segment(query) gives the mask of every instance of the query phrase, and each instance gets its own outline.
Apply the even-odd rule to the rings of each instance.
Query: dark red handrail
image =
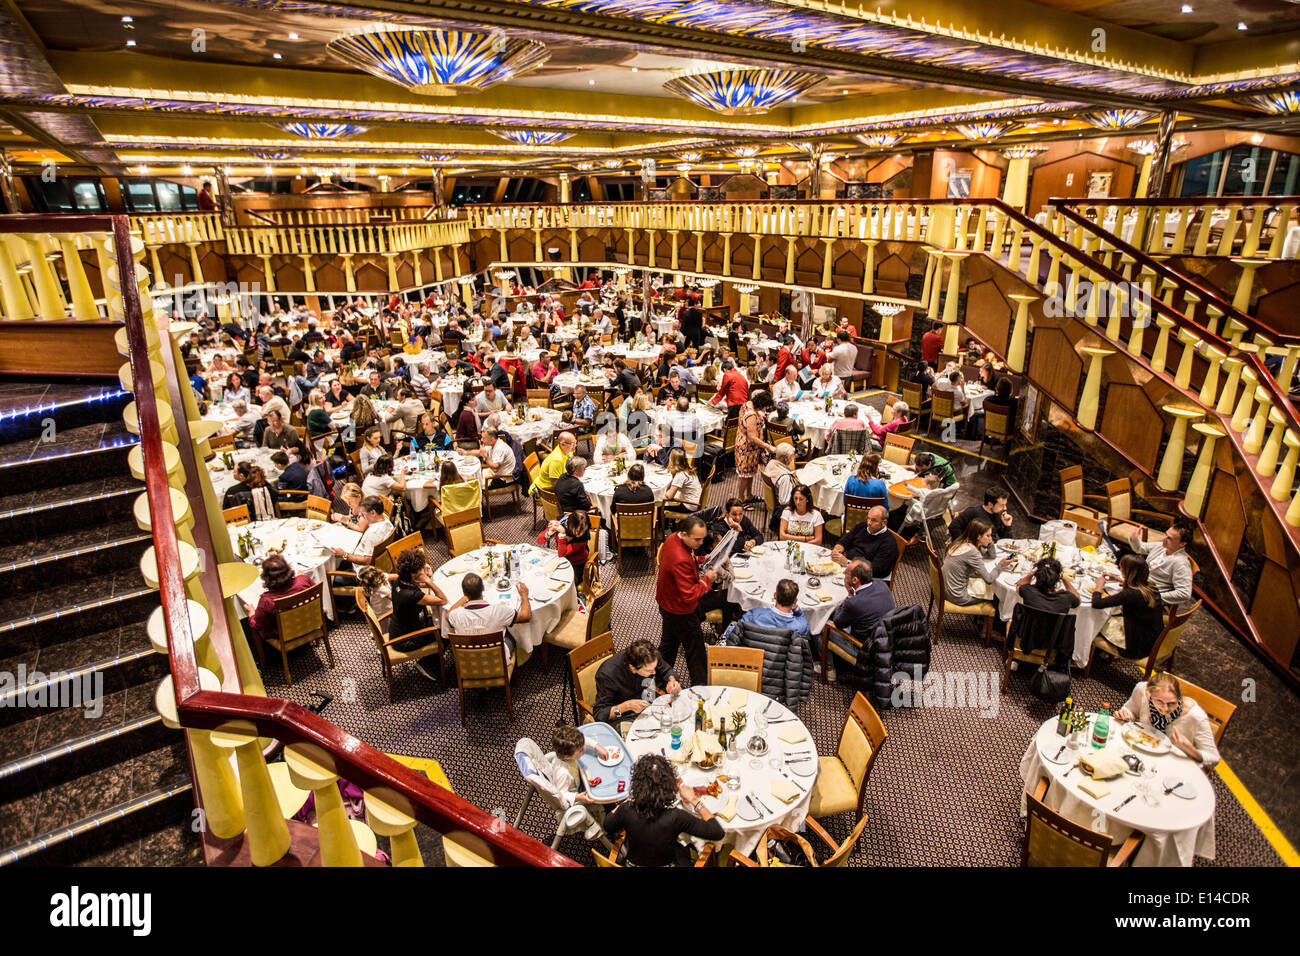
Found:
[[[302,707],[288,701],[200,688],[179,549],[164,458],[158,408],[153,389],[141,384],[153,381],[132,251],[129,219],[125,216],[20,216],[0,217],[0,232],[111,232],[118,267],[138,419],[163,612],[169,643],[169,659],[180,720],[184,727],[215,729],[237,722],[253,723],[259,734],[289,743],[314,743],[332,754],[340,775],[366,789],[389,787],[411,800],[413,817],[443,833],[466,832],[481,839],[497,864],[531,866],[577,866],[574,862]],[[161,355],[170,388],[177,380],[170,349],[164,346]],[[174,416],[182,448],[193,445],[183,414]],[[190,496],[197,524],[207,521],[201,496]],[[214,624],[225,615],[222,602],[211,607]],[[202,574],[216,576],[218,570],[208,561]]]

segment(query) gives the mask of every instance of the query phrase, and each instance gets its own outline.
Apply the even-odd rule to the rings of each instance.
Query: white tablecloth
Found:
[[[275,450],[264,448],[248,448],[229,451],[235,464],[246,461],[255,464],[263,470],[269,483],[275,485],[281,472],[270,460]],[[228,489],[237,483],[232,470],[226,469],[222,460],[222,452],[219,451],[216,457],[207,463],[212,484],[219,502]]]
[[[744,611],[759,607],[773,607],[776,587],[780,580],[789,578],[799,586],[799,606],[808,621],[810,632],[815,635],[822,631],[832,612],[847,596],[842,577],[842,569],[838,565],[829,573],[818,577],[819,587],[810,588],[811,575],[785,569],[788,542],[771,541],[752,550],[748,559],[733,557],[732,564],[737,576],[730,581],[727,599],[740,605]],[[830,550],[802,542],[801,547],[806,563],[830,562]],[[823,601],[817,596],[818,592],[826,592],[830,599]],[[752,577],[742,578],[747,573]]]
[[[431,497],[438,495],[437,480],[442,460],[449,458],[454,461],[459,472],[464,480],[482,480],[482,461],[474,456],[462,456],[449,452],[441,452],[436,454],[436,463],[429,462],[426,455],[426,466],[424,470],[407,470],[404,476],[406,483],[405,495],[415,512],[424,511],[428,506]]]
[[[847,455],[826,455],[818,458],[796,471],[798,481],[807,485],[813,490],[815,506],[831,516],[843,517],[845,508],[845,487],[847,482],[856,472],[856,461]],[[881,462],[881,478],[888,484],[915,478],[915,473],[909,469]],[[833,472],[836,467],[840,468],[840,474]]]
[[[506,423],[502,426],[508,433],[522,444],[532,440],[546,439],[560,427],[563,419],[562,412],[555,409],[534,407],[527,409],[527,420],[519,423]]]
[[[661,336],[670,333],[673,329],[676,319],[672,316],[666,317],[657,317],[652,320],[653,327],[657,334]]]
[[[730,821],[719,820],[725,831],[724,843],[745,855],[753,854],[765,830],[776,824],[796,832],[804,825],[818,773],[817,752],[810,733],[797,715],[779,702],[751,691],[744,709],[747,715],[745,726],[736,738],[739,754],[737,766],[703,770],[690,763],[674,764],[686,785],[706,786],[716,775],[738,772],[742,785],[735,792],[724,787],[718,797],[703,796],[702,803],[714,813],[725,806],[733,794],[738,796],[738,814]],[[635,759],[648,754],[672,755],[670,731],[660,729],[659,710],[672,702],[666,695],[636,718],[627,735],[627,753]],[[694,733],[693,713],[701,696],[709,707],[721,698],[724,708],[734,689],[714,686],[697,686],[683,692],[675,703],[683,731],[682,748],[690,748]],[[752,757],[744,749],[756,732],[755,717],[764,711],[770,723],[766,733],[769,751],[761,757]],[[771,783],[783,773],[803,793],[787,805],[772,795]],[[801,728],[806,738],[798,744],[788,744],[778,738],[781,731],[794,727]],[[768,809],[750,805],[746,797],[756,798]],[[771,767],[769,759],[779,760],[778,770]],[[792,757],[811,757],[790,763]],[[695,840],[699,847],[708,841]]]
[[[662,346],[657,345],[639,348],[633,348],[626,344],[616,342],[605,350],[610,354],[622,358],[628,363],[640,364],[657,360],[662,350]]]
[[[382,440],[385,445],[391,444],[392,440],[390,423],[383,419],[389,412],[398,407],[398,402],[380,399],[368,398],[375,410],[378,419],[373,423],[380,427]],[[345,431],[352,422],[351,410],[333,413],[330,417],[331,424],[337,429]],[[364,433],[358,433],[354,438],[358,445],[364,441]]]
[[[1135,866],[1193,866],[1193,857],[1215,858],[1215,795],[1211,783],[1199,765],[1176,750],[1160,757],[1128,747],[1121,736],[1126,725],[1112,719],[1107,748],[1117,753],[1132,753],[1157,772],[1150,779],[1125,775],[1106,781],[1111,791],[1099,800],[1082,793],[1077,786],[1085,779],[1080,768],[1068,773],[1074,761],[1068,748],[1061,756],[1061,764],[1053,761],[1065,740],[1056,734],[1056,716],[1044,722],[1021,760],[1020,773],[1026,792],[1031,792],[1044,774],[1052,781],[1043,802],[1064,816],[1091,829],[1109,834],[1115,843],[1122,843],[1134,829],[1147,835],[1133,862]],[[1165,778],[1175,775],[1185,781],[1179,792],[1194,791],[1194,799],[1163,793]],[[1116,810],[1123,801],[1137,791],[1137,785],[1145,785],[1157,804],[1152,807],[1142,795]],[[1022,815],[1026,808],[1022,797]]]
[[[594,388],[603,388],[608,389],[610,385],[608,378],[603,376],[592,378],[587,377],[575,372],[564,372],[556,375],[552,384],[558,387],[564,393],[571,393],[577,384],[582,384],[589,389]]]
[[[342,561],[331,553],[329,547],[338,547],[351,552],[361,540],[361,534],[338,524],[308,519],[290,518],[228,527],[232,546],[238,555],[237,536],[250,530],[259,546],[248,560],[265,556],[267,547],[278,548],[284,543],[283,553],[297,574],[304,574],[314,582],[322,584],[324,613],[333,619],[334,613],[327,573],[341,567]],[[239,594],[238,611],[241,617],[245,616],[243,601],[255,606],[265,590],[260,578]]]
[[[1079,666],[1084,666],[1088,659],[1092,643],[1110,617],[1118,612],[1118,608],[1094,609],[1091,605],[1091,595],[1096,577],[1104,570],[1118,575],[1118,569],[1104,549],[1091,555],[1071,546],[1057,545],[1057,557],[1065,571],[1074,570],[1073,584],[1080,595],[1081,601],[1080,607],[1071,612],[1075,618],[1075,644],[1072,661]],[[1010,621],[1015,607],[1020,601],[1015,584],[1033,567],[1027,557],[1021,557],[1015,569],[999,572],[994,588],[998,601],[999,614],[1004,621]],[[1028,549],[1037,547],[1041,542],[1025,539],[1005,539],[999,542],[999,559],[1011,549]],[[986,567],[992,572],[997,561],[986,561]],[[1112,584],[1111,592],[1118,588]]]
[[[573,569],[570,563],[552,552],[526,544],[516,546],[521,553],[522,577],[529,590],[531,618],[528,622],[516,624],[508,630],[516,642],[516,650],[527,653],[542,642],[544,636],[556,627],[563,613],[577,606]],[[486,569],[486,557],[489,550],[497,556],[497,569],[508,547],[495,546],[482,548],[452,559],[440,566],[434,580],[447,597],[447,603],[441,610],[441,625],[444,636],[451,633],[447,620],[448,609],[462,596],[461,581],[470,570],[483,576]],[[516,588],[501,592],[497,586],[495,572],[492,580],[485,580],[485,599],[506,602],[516,609],[520,606],[520,598]],[[560,586],[558,591],[549,590],[554,586]]]
[[[436,388],[442,399],[444,413],[451,419],[459,409],[462,394],[466,384],[466,378],[459,376],[447,376],[437,382]]]
[[[611,520],[613,496],[616,485],[626,483],[626,473],[615,478],[612,473],[612,466],[605,464],[591,464],[585,471],[581,480],[593,505],[599,510],[607,527]],[[643,463],[645,470],[645,483],[654,493],[656,502],[663,504],[665,490],[669,482],[669,475],[664,467],[650,463]]]
[[[967,383],[964,388],[968,403],[968,416],[972,416],[981,412],[984,401],[989,397],[995,394],[993,390],[988,389],[976,383]]]
[[[704,436],[722,430],[726,420],[727,414],[726,410],[705,402],[691,402],[690,410],[698,418],[701,426],[700,439]],[[652,438],[661,419],[675,409],[664,406],[653,406],[650,411],[654,426],[650,433]]]
[[[822,448],[826,447],[826,433],[837,419],[844,417],[844,408],[849,404],[857,405],[859,419],[879,425],[881,421],[881,413],[873,407],[860,403],[837,400],[833,401],[831,415],[825,412],[824,403],[810,400],[789,402],[791,417],[803,423],[805,428],[805,435],[813,447]]]

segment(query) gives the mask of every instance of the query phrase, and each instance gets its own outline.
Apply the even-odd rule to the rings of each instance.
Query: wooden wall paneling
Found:
[[[802,241],[796,244],[796,254],[795,269],[796,273],[809,277],[816,277],[804,280],[820,286],[823,266],[822,251],[823,244],[819,242],[811,243]],[[784,276],[784,250],[782,250],[781,267],[781,272]]]
[[[1300,277],[1290,283],[1271,288],[1256,298],[1251,313],[1281,335],[1300,336]],[[1277,279],[1287,274],[1278,269],[1273,278]],[[1257,287],[1264,287],[1259,285],[1257,273]]]
[[[1132,196],[1137,168],[1135,164],[1114,157],[1092,152],[1084,152],[1038,165],[1033,170],[1026,213],[1031,216],[1040,211],[1051,197],[1087,197],[1088,173],[1092,171],[1108,171],[1112,173],[1110,198],[1124,198]]]
[[[741,233],[733,234],[731,251],[732,275],[746,279],[750,278],[753,259],[753,241],[747,234]]]
[[[300,259],[296,256],[274,256],[272,260],[272,269],[275,279],[277,290],[289,292],[302,292],[305,288],[305,278]]]
[[[966,292],[964,324],[969,331],[1002,355],[1006,354],[1014,308],[1004,297],[1003,292],[992,278],[984,279],[967,286]]]
[[[1226,567],[1231,571],[1236,563],[1247,524],[1243,495],[1248,492],[1239,476],[1216,467],[1212,477],[1202,521],[1205,532],[1209,535]]]
[[[1036,330],[1027,373],[1050,397],[1065,409],[1072,413],[1076,407],[1083,368],[1083,362],[1075,352],[1073,343],[1060,328],[1040,327]]]
[[[579,261],[591,262],[596,261],[603,261],[606,257],[606,239],[602,236],[589,235],[585,236],[579,232]],[[565,248],[569,248],[569,243],[566,238]],[[568,259],[567,252],[564,258]]]
[[[354,267],[354,274],[357,288],[359,292],[368,292],[387,291],[388,283],[386,268],[371,260],[356,260]]]
[[[0,374],[38,374],[44,376],[86,376],[116,380],[122,358],[117,351],[114,336],[123,323],[105,320],[0,321],[0,339],[5,345],[0,350]]]
[[[1158,467],[1158,455],[1164,434],[1164,422],[1158,410],[1141,387],[1111,380],[1108,384],[1099,422],[1098,430],[1127,456],[1147,473],[1154,473]]]
[[[1250,607],[1250,614],[1266,646],[1283,664],[1294,668],[1298,640],[1300,640],[1300,605],[1297,600],[1297,590],[1295,578],[1285,567],[1272,560],[1265,559],[1257,589]]]

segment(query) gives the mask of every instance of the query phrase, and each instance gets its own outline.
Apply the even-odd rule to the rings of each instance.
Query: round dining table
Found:
[[[271,460],[271,456],[275,453],[275,449],[257,447],[251,448],[228,450],[234,463],[249,462],[256,465],[262,469],[269,484],[275,485],[280,475],[280,470]],[[207,462],[211,483],[219,501],[229,489],[237,483],[233,473],[233,468],[227,468],[223,460],[223,452],[219,450],[215,457]]]
[[[430,498],[438,495],[438,480],[442,462],[448,460],[453,461],[462,479],[468,481],[482,479],[482,461],[474,456],[462,455],[449,451],[425,454],[422,460],[424,467],[412,467],[410,458],[404,459],[407,463],[402,477],[406,484],[405,496],[415,512],[422,512],[429,506]]]
[[[607,389],[611,386],[609,380],[605,375],[589,376],[575,372],[564,372],[556,375],[552,384],[560,389],[564,393],[571,393],[577,384],[581,384],[589,389],[596,388]]]
[[[1057,544],[1056,555],[1064,572],[1080,595],[1081,605],[1070,613],[1075,618],[1073,660],[1075,666],[1086,666],[1093,642],[1111,616],[1118,612],[1118,608],[1093,609],[1091,599],[1095,582],[1104,571],[1118,576],[1118,568],[1109,552],[1103,548],[1093,551]],[[1034,556],[1045,543],[1030,539],[1002,539],[997,542],[998,558],[984,561],[990,573],[998,571],[993,590],[997,597],[999,614],[1003,621],[1010,621],[1015,607],[1021,601],[1015,584],[1034,567]],[[1011,569],[997,570],[998,560],[1008,556],[1015,557],[1016,563]],[[1111,581],[1106,592],[1113,593],[1119,590],[1120,584]]]
[[[635,759],[652,753],[665,756],[689,786],[705,786],[720,775],[739,777],[737,790],[723,786],[718,796],[703,796],[702,803],[714,814],[725,830],[724,844],[747,856],[754,852],[767,829],[775,824],[797,832],[805,821],[819,770],[819,757],[810,733],[798,715],[777,701],[758,692],[740,690],[731,687],[706,685],[687,688],[675,698],[663,694],[637,717],[626,734],[626,752]],[[724,759],[722,766],[706,771],[688,760],[695,733],[694,715],[701,699],[713,714],[744,712],[746,722],[736,738],[736,757]],[[671,745],[671,727],[675,723],[682,728],[681,747],[675,751]],[[758,736],[766,743],[766,751],[754,756],[748,746]],[[734,816],[719,815],[730,803],[735,796]],[[704,731],[716,744],[716,731]],[[758,728],[763,719],[768,723],[765,730]],[[695,839],[698,848],[708,841]],[[661,716],[669,711],[675,716]]]
[[[617,486],[626,483],[628,474],[615,475],[612,464],[592,464],[588,466],[580,479],[592,503],[600,512],[607,527],[611,521],[614,492]],[[656,503],[662,504],[664,500],[664,493],[669,483],[669,476],[665,467],[654,463],[643,462],[645,473],[645,484],[654,494]]]
[[[743,611],[775,605],[776,587],[782,579],[790,579],[799,586],[798,607],[807,619],[810,633],[816,635],[822,631],[833,612],[848,596],[843,581],[843,569],[831,562],[830,549],[806,543],[798,544],[804,557],[804,567],[797,569],[788,566],[791,542],[771,541],[753,548],[747,553],[734,555],[730,558],[733,574],[728,586],[727,600],[739,605]],[[807,566],[826,565],[825,573],[814,575],[807,571]]]
[[[805,429],[805,436],[813,447],[824,448],[827,443],[826,433],[837,420],[844,417],[844,409],[851,404],[856,405],[858,418],[879,425],[881,421],[881,413],[870,405],[842,400],[833,400],[831,413],[826,413],[824,402],[805,399],[789,403],[791,417],[801,422]]]
[[[1112,716],[1106,748],[1119,755],[1134,754],[1144,766],[1139,774],[1128,773],[1104,781],[1104,795],[1096,798],[1079,788],[1086,783],[1091,789],[1097,785],[1078,766],[1078,757],[1092,750],[1088,742],[1075,752],[1057,732],[1057,716],[1050,717],[1042,724],[1022,758],[1020,772],[1026,794],[1032,792],[1044,775],[1050,783],[1043,803],[1069,819],[1096,831],[1109,834],[1116,844],[1122,843],[1135,829],[1145,834],[1144,842],[1134,859],[1133,866],[1192,866],[1196,855],[1211,860],[1215,855],[1215,792],[1201,765],[1165,744],[1158,755],[1129,743],[1124,733],[1135,724],[1118,722]],[[1149,735],[1164,736],[1144,725],[1137,725]],[[1090,714],[1088,737],[1095,716]],[[1027,811],[1022,793],[1021,812]]]
[[[232,547],[238,556],[237,538],[248,531],[252,534],[254,550],[244,561],[256,565],[273,549],[280,550],[296,574],[304,574],[315,583],[322,583],[322,601],[325,615],[335,617],[327,576],[328,572],[339,568],[343,562],[330,551],[331,546],[351,552],[361,540],[361,534],[340,524],[305,518],[286,518],[227,526]],[[238,593],[237,609],[242,619],[246,614],[243,601],[255,606],[265,590],[259,577],[253,584]]]
[[[524,544],[511,546],[488,546],[454,557],[440,566],[433,578],[448,600],[441,610],[441,627],[444,635],[451,633],[447,618],[449,608],[463,596],[462,582],[466,574],[473,572],[484,578],[484,596],[487,601],[507,603],[517,610],[522,603],[513,578],[501,589],[499,574],[513,547],[520,556],[522,581],[528,586],[531,612],[530,620],[510,627],[509,632],[516,642],[516,653],[530,654],[559,623],[564,612],[577,608],[577,600],[574,571],[569,561],[534,545]],[[493,555],[494,573],[489,577],[487,572],[489,552]]]
[[[813,492],[815,506],[830,516],[843,517],[845,510],[845,488],[848,480],[855,475],[861,456],[843,455],[825,455],[796,470],[796,477],[800,483],[806,484]],[[905,483],[916,478],[915,473],[910,469],[882,461],[879,471],[886,483]]]

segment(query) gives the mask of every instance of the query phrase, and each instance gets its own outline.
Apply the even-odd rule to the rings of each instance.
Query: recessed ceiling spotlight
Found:
[[[184,175],[192,175],[192,167],[187,164],[182,167],[182,171]]]
[[[288,40],[294,41],[299,39],[299,34],[292,32],[288,34]]]
[[[133,23],[133,17],[128,15],[126,16],[122,16],[120,22],[125,23],[123,24]]]
[[[638,68],[634,66],[634,67],[631,68],[631,72],[635,73],[640,72]]]
[[[281,54],[277,52],[273,54],[273,59],[278,60],[282,59],[282,54]]]
[[[588,82],[589,86],[594,86],[595,84],[595,80],[591,78]]]
[[[1251,143],[1257,145],[1261,143],[1263,138],[1261,134],[1255,132],[1250,138]]]
[[[136,40],[129,39],[124,42],[127,47],[132,47],[136,46]]]
[[[1247,31],[1248,27],[1244,21],[1239,21],[1236,26],[1237,31]]]
[[[1189,14],[1194,12],[1193,7],[1189,4],[1182,4],[1181,9],[1181,13],[1185,14]]]

